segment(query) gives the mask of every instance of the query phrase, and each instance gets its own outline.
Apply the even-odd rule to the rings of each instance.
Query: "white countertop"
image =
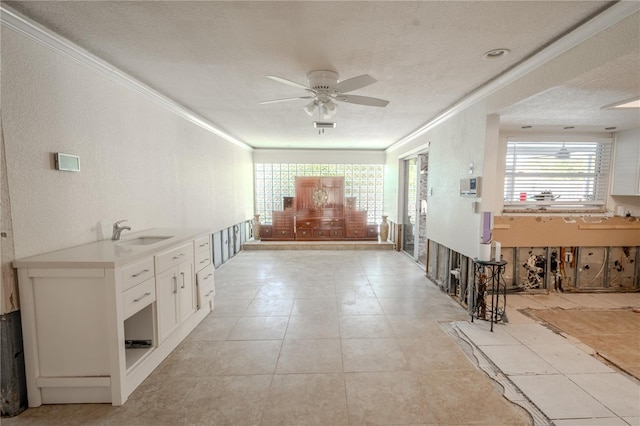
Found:
[[[18,268],[109,268],[124,265],[145,257],[156,254],[180,244],[211,233],[209,229],[177,228],[157,228],[133,233],[125,233],[119,241],[105,240],[34,256],[13,261],[13,267]],[[144,245],[121,244],[140,237],[171,237],[155,243]]]

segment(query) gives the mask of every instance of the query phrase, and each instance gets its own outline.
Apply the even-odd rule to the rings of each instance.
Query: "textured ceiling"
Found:
[[[391,1],[339,2],[144,1],[140,2],[83,1],[5,2],[20,12],[81,46],[200,115],[235,137],[256,148],[385,149],[410,133],[472,91],[538,51],[611,4],[605,1],[395,2]],[[306,73],[318,69],[335,70],[344,79],[363,74],[372,75],[379,82],[351,93],[390,100],[386,108],[340,103],[334,120],[338,125],[321,136],[312,126],[313,119],[303,111],[305,100],[261,105],[260,101],[304,95],[304,91],[264,78],[274,74],[306,85]],[[554,124],[559,116],[547,107],[567,93],[560,90],[536,96],[530,105],[519,105],[509,111],[508,124]],[[508,48],[512,53],[499,60],[484,60],[483,53],[495,48]],[[576,111],[571,104],[557,106],[563,114]],[[631,57],[622,67],[638,67]],[[600,70],[594,70],[592,78],[598,79]]]

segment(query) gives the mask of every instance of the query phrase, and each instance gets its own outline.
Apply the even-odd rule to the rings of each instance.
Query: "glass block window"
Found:
[[[522,141],[508,140],[507,147],[504,192],[504,207],[511,209],[563,210],[569,209],[576,210],[604,209],[609,183],[609,175],[611,159],[611,140],[593,141]]]
[[[255,202],[256,214],[260,214],[261,222],[265,224],[272,224],[272,210],[283,210],[283,197],[295,197],[295,176],[344,176],[345,197],[357,197],[356,210],[366,210],[369,224],[378,224],[382,222],[383,204],[383,164],[295,164],[255,163]]]

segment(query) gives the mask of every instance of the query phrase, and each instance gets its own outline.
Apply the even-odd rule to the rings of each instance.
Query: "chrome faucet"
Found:
[[[128,226],[121,226],[120,224],[127,221],[128,220],[121,220],[114,223],[113,228],[112,240],[119,240],[121,234],[123,230],[130,230],[132,229]]]

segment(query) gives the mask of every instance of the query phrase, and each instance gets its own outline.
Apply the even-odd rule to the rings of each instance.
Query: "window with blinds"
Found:
[[[508,140],[507,147],[504,189],[504,209],[569,210],[603,210],[608,192],[611,157],[611,140],[558,142],[542,141],[522,141]]]

